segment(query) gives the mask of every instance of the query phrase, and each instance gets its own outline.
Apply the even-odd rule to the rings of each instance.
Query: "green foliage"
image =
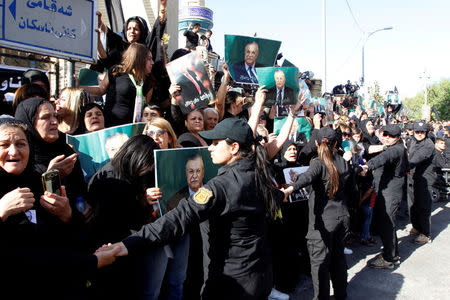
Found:
[[[428,88],[428,105],[435,106],[439,114],[440,120],[450,120],[450,80],[445,80],[434,84]],[[407,98],[403,101],[403,105],[407,108],[408,112],[408,118],[417,120],[421,119],[421,110],[424,103],[424,92],[420,92],[414,97]],[[436,119],[434,114],[432,112],[432,119]]]
[[[372,86],[369,86],[368,88],[369,100],[373,99],[379,104],[383,107],[385,98],[381,95],[380,90],[380,86],[378,81],[375,81]]]

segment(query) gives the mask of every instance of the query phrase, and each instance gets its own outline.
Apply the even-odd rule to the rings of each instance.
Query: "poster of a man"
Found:
[[[171,82],[180,86],[180,93],[175,96],[182,112],[186,114],[193,110],[205,107],[214,99],[213,93],[212,93],[210,80],[202,59],[201,58],[201,52],[193,52],[183,56],[171,62],[167,65],[167,69]]]
[[[225,35],[225,60],[230,67],[230,72],[234,80],[239,83],[258,84],[258,76],[255,68],[262,67],[272,67],[275,62],[281,42],[272,40],[258,38],[245,36]]]
[[[197,148],[180,148],[161,150],[155,150],[155,160],[156,186],[162,190],[162,198],[158,200],[160,212],[164,215],[168,211],[176,207],[182,199],[190,196],[190,194],[194,193],[206,182],[216,176],[219,166],[212,163],[211,157],[207,147],[201,147]]]
[[[298,79],[298,69],[293,67],[268,67],[264,68],[256,68],[259,80],[261,86],[265,85],[267,90],[265,106],[269,107],[276,105],[277,116],[287,116],[291,105],[295,104],[299,92]]]
[[[244,52],[244,60],[232,66],[232,69],[234,73],[234,77],[237,82],[242,82],[258,84],[255,67],[263,67],[263,65],[255,63],[258,57],[259,51],[259,47],[257,42],[250,42],[246,44]]]
[[[176,207],[181,199],[186,198],[193,194],[203,185],[204,173],[205,173],[204,168],[202,156],[197,153],[192,155],[187,159],[185,169],[186,176],[187,186],[180,190],[168,200],[167,205],[167,209],[170,210]]]

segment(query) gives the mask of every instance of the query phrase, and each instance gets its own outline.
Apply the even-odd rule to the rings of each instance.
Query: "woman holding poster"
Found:
[[[214,141],[209,148],[213,163],[223,165],[216,177],[212,179],[191,196],[180,201],[177,207],[166,214],[153,223],[143,226],[138,232],[119,243],[103,247],[96,251],[116,249],[120,251],[119,255],[134,257],[139,251],[147,246],[162,246],[182,236],[195,224],[200,224],[204,247],[204,280],[201,299],[267,299],[272,286],[272,271],[271,260],[267,237],[267,227],[268,219],[276,219],[279,211],[278,201],[282,201],[283,195],[275,189],[269,176],[266,164],[267,154],[263,146],[256,141],[251,128],[245,121],[235,118],[228,118],[219,123],[213,130],[199,132],[202,137]]]
[[[86,91],[95,96],[103,96],[106,92],[106,99],[104,111],[106,127],[110,127],[130,123],[141,121],[143,110],[145,103],[150,101],[153,90],[153,80],[151,73],[154,64],[150,50],[144,45],[137,43],[132,43],[124,53],[120,64],[111,68],[105,77],[98,86],[80,86]]]

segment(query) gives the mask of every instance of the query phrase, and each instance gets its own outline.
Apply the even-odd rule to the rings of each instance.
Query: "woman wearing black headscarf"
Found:
[[[40,181],[40,175],[32,168],[33,164],[29,157],[30,151],[29,145],[26,135],[26,125],[12,118],[1,118],[0,123],[0,196],[0,262],[3,276],[0,285],[4,299],[11,295],[16,299],[25,299],[29,297],[51,299],[66,299],[70,296],[74,298],[86,296],[86,278],[95,272],[97,265],[104,265],[104,258],[98,255],[98,261],[95,256],[72,250],[76,245],[65,244],[67,235],[61,234],[55,235],[54,231],[49,230],[47,221],[53,217],[53,212],[47,207],[56,207],[58,203],[69,203],[63,192],[61,196],[49,193],[44,195]],[[56,233],[63,233],[62,229]]]
[[[75,201],[76,197],[85,196],[87,190],[80,163],[77,160],[77,154],[66,142],[65,134],[58,131],[58,123],[53,105],[48,101],[42,98],[32,98],[21,102],[17,108],[15,116],[19,121],[24,122],[28,129],[28,138],[30,145],[30,156],[33,161],[33,169],[40,174],[52,169],[58,169],[61,178],[62,185],[66,186],[68,196],[72,203]]]
[[[296,192],[291,195],[292,202],[288,200],[281,205],[282,214],[282,218],[280,222],[274,222],[270,227],[270,232],[271,244],[273,255],[274,279],[274,288],[284,293],[292,293],[295,289],[296,285],[298,281],[299,273],[309,274],[309,263],[308,254],[305,237],[307,232],[308,222],[308,199],[303,198],[303,192]],[[301,167],[301,164],[297,162],[298,148],[294,141],[288,140],[283,146],[280,152],[280,159],[272,165],[272,170],[276,181],[280,187],[286,183],[284,172],[285,169]]]

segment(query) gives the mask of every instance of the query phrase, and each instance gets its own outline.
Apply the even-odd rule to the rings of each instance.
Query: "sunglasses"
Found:
[[[388,137],[393,138],[395,137],[387,133],[383,133],[383,137]]]
[[[146,135],[151,136],[155,136],[159,137],[163,135],[168,131],[164,130],[161,130],[153,131],[147,130],[146,133]]]
[[[258,118],[261,120],[266,120],[266,115],[262,115]]]
[[[349,133],[344,132],[343,131],[342,136],[345,136],[348,137],[352,135]]]

